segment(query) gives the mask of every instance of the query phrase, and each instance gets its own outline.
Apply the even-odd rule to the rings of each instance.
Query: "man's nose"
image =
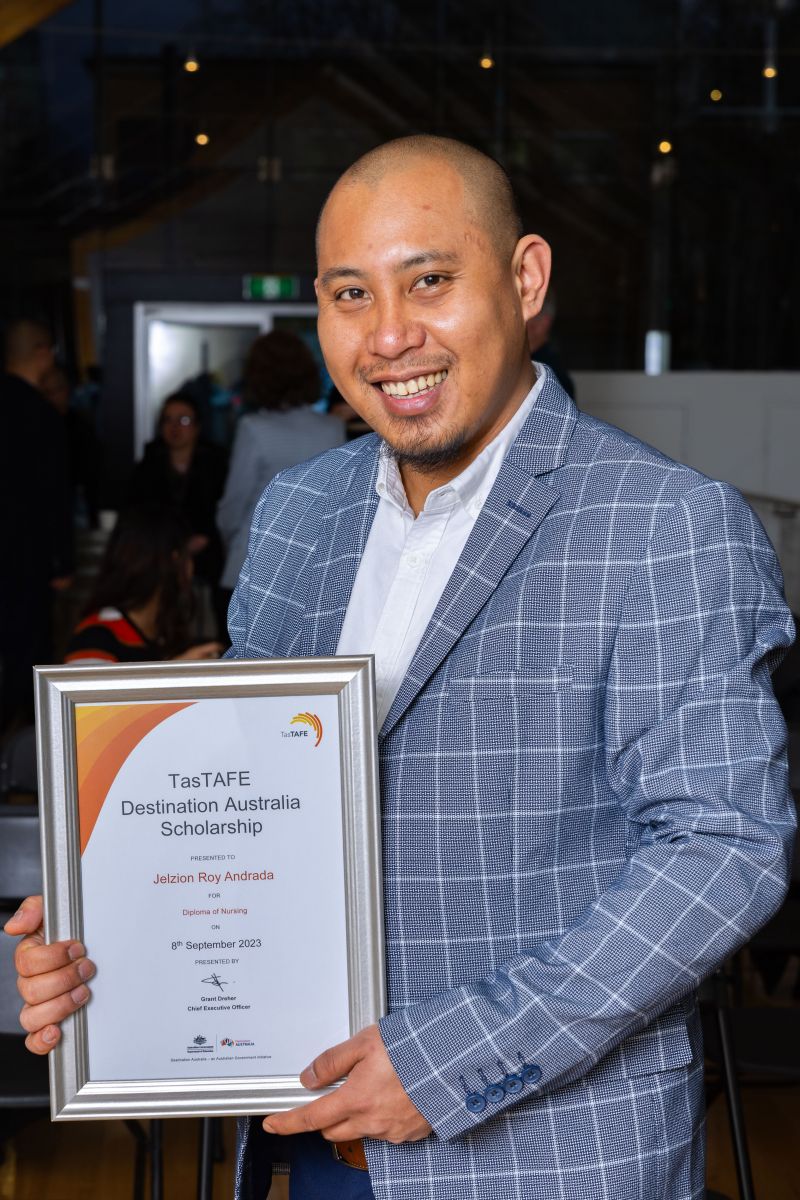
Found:
[[[421,323],[414,318],[399,298],[379,300],[374,304],[372,312],[373,319],[367,340],[367,349],[373,355],[388,359],[397,358],[410,349],[418,349],[425,343],[425,330]]]

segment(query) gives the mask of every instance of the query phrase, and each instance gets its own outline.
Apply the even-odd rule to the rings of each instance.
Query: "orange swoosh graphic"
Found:
[[[150,731],[169,717],[194,703],[190,702],[118,705],[78,705],[75,710],[80,842],[81,855],[85,851],[108,793],[122,766],[134,749]]]

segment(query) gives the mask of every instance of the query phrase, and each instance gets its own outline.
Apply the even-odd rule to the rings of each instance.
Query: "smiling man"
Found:
[[[498,1193],[528,1200],[698,1200],[703,1196],[702,1057],[694,995],[697,984],[777,909],[785,890],[793,825],[781,722],[769,675],[793,635],[774,553],[740,495],[579,412],[549,373],[529,362],[525,323],[542,307],[550,254],[539,237],[522,235],[508,182],[498,166],[466,145],[420,136],[381,146],[346,172],[325,204],[318,230],[319,335],[334,384],[377,432],[280,475],[267,489],[255,513],[246,562],[229,613],[234,653],[246,657],[374,652],[378,682],[389,1014],[342,1045],[322,1051],[301,1078],[310,1089],[347,1077],[342,1087],[302,1108],[248,1123],[241,1143],[237,1187],[241,1200],[263,1200],[273,1158],[292,1160],[292,1199],[450,1200]],[[86,999],[83,947],[45,946],[33,935],[18,948],[29,1046],[43,1053],[59,1035],[55,1023]],[[41,909],[29,901],[10,931],[32,932]]]

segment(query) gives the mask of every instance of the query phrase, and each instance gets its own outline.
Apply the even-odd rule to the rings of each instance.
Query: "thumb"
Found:
[[[311,1089],[320,1088],[333,1083],[347,1074],[363,1056],[363,1050],[355,1037],[347,1041],[325,1050],[310,1063],[299,1076],[300,1081],[304,1087]]]
[[[17,911],[4,925],[5,932],[14,936],[22,934],[32,934],[41,928],[43,916],[43,905],[41,895],[36,895],[24,900]]]

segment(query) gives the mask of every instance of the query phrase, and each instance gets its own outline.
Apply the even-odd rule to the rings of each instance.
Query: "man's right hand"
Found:
[[[15,952],[15,963],[18,973],[17,985],[24,1002],[20,1017],[21,1026],[27,1031],[26,1046],[33,1053],[46,1054],[55,1047],[61,1036],[59,1023],[86,1003],[91,993],[85,983],[97,973],[94,964],[87,959],[84,945],[74,940],[49,944],[45,943],[42,924],[43,914],[42,896],[33,896],[26,899],[4,927],[9,936],[24,935]]]

